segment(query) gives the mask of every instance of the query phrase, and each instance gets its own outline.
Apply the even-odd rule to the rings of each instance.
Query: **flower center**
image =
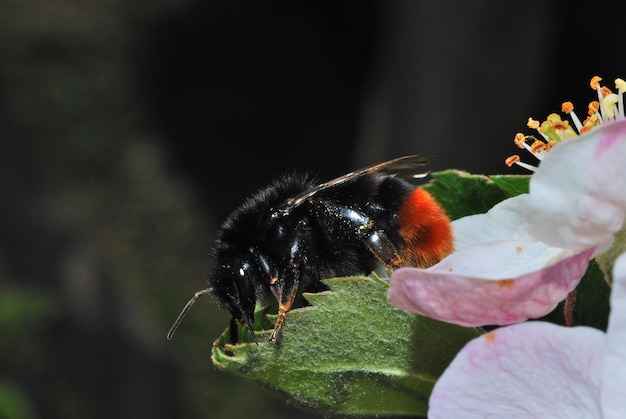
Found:
[[[558,113],[551,113],[542,123],[529,117],[527,125],[530,129],[538,131],[539,137],[517,133],[514,138],[514,142],[518,148],[525,150],[534,156],[536,160],[541,161],[543,156],[555,145],[570,138],[576,137],[608,121],[624,118],[624,107],[623,94],[626,90],[626,81],[620,78],[615,80],[615,86],[618,92],[617,94],[610,89],[600,84],[601,78],[595,75],[590,82],[590,87],[597,92],[598,99],[589,103],[587,109],[587,116],[582,122],[574,111],[574,105],[570,102],[564,102],[561,107],[561,112],[569,117],[573,125],[573,128],[568,121],[563,121]],[[535,171],[538,167],[522,161],[520,155],[513,155],[505,159],[505,164],[510,167],[515,164],[530,171]]]

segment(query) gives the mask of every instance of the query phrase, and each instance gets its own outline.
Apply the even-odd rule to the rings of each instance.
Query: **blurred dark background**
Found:
[[[615,77],[626,75],[623,47],[626,36],[618,19],[620,3],[597,2],[584,8],[565,1],[502,2],[498,1],[251,1],[217,2],[208,0],[100,1],[6,1],[0,7],[0,358],[0,418],[91,418],[322,417],[314,412],[302,412],[268,390],[214,369],[210,360],[211,344],[227,325],[227,316],[207,301],[198,302],[172,342],[164,335],[188,297],[204,286],[212,267],[208,254],[218,222],[245,197],[277,175],[290,170],[313,171],[325,180],[362,166],[405,154],[436,153],[434,169],[456,168],[478,173],[512,173],[501,162],[515,151],[511,140],[531,116],[541,119],[570,99],[583,110],[594,96],[587,83],[592,75],[602,75],[610,88]]]

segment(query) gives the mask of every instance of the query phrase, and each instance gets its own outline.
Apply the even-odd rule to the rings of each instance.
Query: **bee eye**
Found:
[[[239,276],[243,278],[247,276],[251,267],[249,262],[247,261],[243,261],[240,266],[238,270]]]

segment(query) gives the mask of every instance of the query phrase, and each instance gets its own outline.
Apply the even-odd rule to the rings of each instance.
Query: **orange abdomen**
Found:
[[[443,209],[427,191],[420,189],[414,189],[402,205],[399,211],[399,231],[405,242],[405,247],[399,249],[400,265],[405,266],[430,267],[454,251],[452,226],[450,220]]]

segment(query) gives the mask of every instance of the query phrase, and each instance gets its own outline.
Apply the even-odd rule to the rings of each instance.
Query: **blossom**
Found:
[[[437,264],[427,269],[402,268],[391,274],[389,298],[393,304],[422,315],[463,326],[481,326],[487,324],[508,324],[544,315],[549,312],[573,290],[586,270],[593,248],[577,253],[570,250],[557,248],[529,238],[522,228],[522,205],[524,195],[501,202],[487,213],[463,218],[452,223],[456,238],[456,251]]]
[[[600,245],[606,247],[611,245],[613,234],[623,226],[626,203],[626,140],[626,120],[621,120],[605,124],[588,133],[560,144],[547,154],[537,172],[530,179],[530,198],[526,204],[525,220],[529,234],[546,243],[556,246],[579,250]],[[551,227],[558,224],[557,229]]]
[[[456,357],[435,385],[429,404],[429,418],[538,417],[585,417],[622,418],[626,411],[624,406],[626,371],[626,306],[626,253],[618,258],[614,266],[614,284],[611,296],[611,311],[607,333],[586,326],[566,327],[544,322],[530,322],[499,328],[469,342]]]
[[[595,80],[592,84],[602,98],[610,96],[610,105],[591,106],[590,116],[582,122],[569,106],[563,108],[572,118],[576,130],[554,113],[541,124],[531,119],[529,126],[537,129],[543,140],[518,134],[516,144],[532,152],[541,162],[538,168],[525,164],[536,172],[531,176],[529,193],[503,201],[486,213],[462,218],[453,222],[456,251],[437,264],[427,269],[403,268],[392,273],[388,297],[393,304],[425,316],[465,326],[505,325],[543,316],[553,310],[576,286],[586,270],[589,259],[610,246],[614,233],[622,227],[626,210],[626,123],[623,106],[621,82],[616,82],[620,94],[617,100]],[[535,139],[532,145],[527,145],[529,138]]]

